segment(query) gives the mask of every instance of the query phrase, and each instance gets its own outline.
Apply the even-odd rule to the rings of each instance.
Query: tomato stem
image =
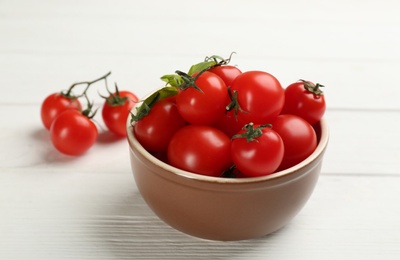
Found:
[[[223,57],[215,55],[210,56],[205,58],[205,62],[209,62],[211,60],[215,62],[215,65],[211,66],[212,67],[220,66],[222,65],[226,65],[230,63],[231,59],[233,54],[236,54],[236,52],[231,52],[229,58],[225,59]],[[219,60],[221,61],[218,61]]]
[[[232,94],[232,91],[230,87],[228,87],[228,93],[231,100],[231,101],[226,107],[226,111],[234,110],[234,115],[237,122],[237,116],[239,112],[245,113],[249,113],[248,112],[242,109],[238,101],[238,93],[235,89]]]
[[[299,81],[303,82],[304,86],[304,88],[308,91],[312,93],[316,96],[323,95],[323,91],[320,88],[325,86],[318,83],[314,85],[314,84],[309,81],[304,80],[300,79]]]
[[[90,119],[92,119],[95,115],[97,112],[98,108],[97,107],[95,111],[92,111],[93,106],[94,102],[90,102],[90,101],[86,93],[83,94],[87,102],[87,108],[82,111],[81,113],[86,117]]]
[[[89,81],[77,82],[71,85],[67,91],[64,93],[63,91],[62,95],[68,98],[78,98],[86,95],[86,93],[89,87],[93,84],[99,81],[104,80],[106,81],[107,77],[111,74],[111,71],[109,72],[103,76],[92,81]],[[82,94],[78,96],[76,96],[72,95],[72,92],[73,88],[79,85],[82,85],[85,84],[87,85]]]
[[[272,125],[270,124],[266,124],[260,125],[255,128],[253,123],[248,123],[250,124],[247,124],[241,129],[245,131],[244,132],[233,136],[232,139],[241,138],[245,138],[247,142],[250,142],[255,141],[253,142],[258,142],[258,140],[256,138],[260,137],[263,134],[262,130],[263,128],[272,127]]]

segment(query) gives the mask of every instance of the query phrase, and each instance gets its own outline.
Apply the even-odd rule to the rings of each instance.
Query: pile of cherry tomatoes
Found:
[[[161,160],[178,168],[203,175],[219,177],[254,177],[267,175],[294,166],[309,156],[317,147],[317,138],[314,127],[322,118],[326,109],[325,99],[321,89],[322,85],[303,80],[297,81],[283,89],[277,78],[264,71],[250,71],[242,72],[238,67],[229,65],[230,60],[217,56],[211,56],[191,67],[187,73],[180,71],[160,77],[167,84],[141,102],[134,113],[130,111],[139,101],[136,95],[129,91],[120,91],[115,83],[115,92],[110,92],[107,85],[107,78],[111,72],[95,80],[73,83],[68,90],[51,94],[43,102],[41,108],[41,117],[44,127],[49,130],[52,143],[57,150],[68,155],[81,155],[93,146],[98,137],[98,128],[93,119],[96,113],[87,93],[89,87],[98,82],[104,81],[108,96],[103,96],[102,117],[104,123],[109,130],[118,136],[126,137],[126,122],[131,112],[133,133],[144,148]],[[84,89],[80,95],[73,94],[74,89],[83,85]],[[83,109],[81,99],[84,99],[87,107]]]
[[[61,152],[68,155],[80,155],[84,153],[93,146],[98,137],[98,128],[93,119],[97,110],[93,110],[93,104],[90,100],[87,93],[89,87],[98,82],[104,81],[106,89],[109,94],[107,97],[101,96],[105,99],[102,109],[102,118],[107,128],[116,135],[122,137],[126,136],[126,123],[130,112],[138,100],[136,95],[128,91],[119,91],[117,85],[115,85],[115,93],[110,92],[107,85],[107,77],[112,73],[110,72],[105,75],[93,81],[78,82],[71,85],[68,90],[54,93],[46,97],[41,106],[41,117],[44,127],[50,131],[51,141],[55,148]],[[83,92],[79,95],[74,95],[72,91],[78,86],[85,86]],[[87,103],[87,108],[82,107],[81,98]]]
[[[314,127],[324,115],[326,107],[324,96],[321,90],[322,85],[303,80],[297,81],[283,89],[277,78],[265,71],[250,71],[242,72],[238,67],[229,65],[230,58],[224,59],[218,56],[211,56],[191,67],[187,73],[180,71],[160,77],[167,85],[158,90],[144,100],[132,116],[133,133],[144,148],[158,158],[175,167],[199,174],[218,177],[255,177],[267,175],[294,166],[309,156],[317,147],[317,138]]]

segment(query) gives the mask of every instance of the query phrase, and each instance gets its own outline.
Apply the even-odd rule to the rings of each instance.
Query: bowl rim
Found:
[[[223,184],[227,183],[232,184],[243,184],[258,183],[268,181],[276,180],[289,175],[293,174],[306,167],[319,157],[325,150],[327,146],[329,138],[329,129],[325,118],[322,118],[318,123],[320,130],[320,134],[317,133],[319,140],[316,148],[313,153],[301,162],[287,169],[263,176],[258,177],[238,178],[229,178],[209,176],[199,174],[183,170],[170,165],[158,159],[144,148],[135,137],[133,129],[135,125],[135,122],[131,123],[132,114],[136,114],[136,107],[141,103],[137,103],[132,109],[127,121],[127,137],[130,148],[131,149],[135,148],[138,153],[152,163],[157,166],[170,173],[187,179],[210,183],[214,183]]]

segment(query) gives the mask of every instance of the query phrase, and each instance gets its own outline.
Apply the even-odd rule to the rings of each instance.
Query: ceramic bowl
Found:
[[[182,170],[171,166],[156,158],[144,149],[135,137],[133,130],[134,125],[128,124],[127,128],[131,165],[137,187],[145,201],[159,218],[174,228],[189,235],[205,239],[227,241],[251,239],[264,236],[285,226],[305,205],[313,191],[318,179],[329,136],[327,124],[324,119],[315,126],[319,142],[316,150],[306,159],[300,163],[288,169],[265,176],[252,178],[222,178],[205,176]]]

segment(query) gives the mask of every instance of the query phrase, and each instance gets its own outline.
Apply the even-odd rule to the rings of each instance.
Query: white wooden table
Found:
[[[400,2],[394,0],[282,1],[185,1],[181,0],[163,1],[42,1],[0,0],[0,259],[320,259],[400,259],[400,143],[399,139],[400,127]],[[110,81],[141,96],[161,86],[160,76],[178,69],[187,70],[189,65],[211,54],[226,56],[236,51],[232,62],[243,70],[258,69],[274,73],[284,86],[301,78],[323,83],[329,108],[326,115],[331,129],[331,139],[320,178],[314,193],[305,208],[283,229],[265,238],[235,242],[217,242],[200,240],[175,231],[157,218],[145,204],[138,191],[131,173],[127,141],[116,140],[102,128],[99,141],[88,153],[79,157],[67,157],[55,151],[50,142],[48,132],[42,127],[39,114],[41,101],[49,94],[66,88],[74,82],[94,79],[112,70]],[[102,125],[99,113],[96,120]],[[102,100],[96,99],[97,106]]]

